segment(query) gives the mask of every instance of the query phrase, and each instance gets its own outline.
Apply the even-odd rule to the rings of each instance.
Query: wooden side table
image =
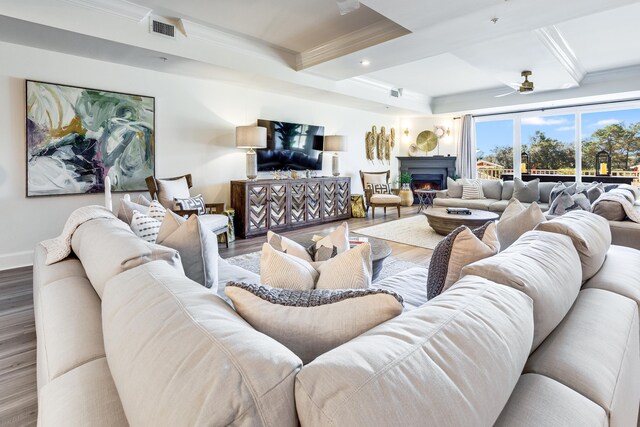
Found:
[[[418,196],[420,207],[419,205],[418,213],[420,213],[427,210],[430,205],[433,209],[433,200],[437,194],[437,190],[418,189],[420,190],[414,190],[414,193]]]

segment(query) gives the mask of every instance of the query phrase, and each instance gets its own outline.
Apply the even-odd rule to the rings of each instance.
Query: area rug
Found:
[[[375,283],[401,272],[416,267],[428,268],[428,265],[421,265],[406,261],[394,256],[389,256],[384,261],[382,269],[374,282]],[[257,251],[248,254],[232,257],[226,259],[230,264],[241,267],[256,274],[260,274],[260,262],[261,252]]]
[[[430,249],[434,249],[444,236],[437,234],[429,225],[426,216],[420,214],[413,216],[351,231],[351,232],[409,245]]]

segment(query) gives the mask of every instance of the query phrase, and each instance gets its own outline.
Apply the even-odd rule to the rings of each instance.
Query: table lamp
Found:
[[[236,129],[236,148],[247,148],[249,149],[246,154],[246,175],[248,180],[255,180],[257,177],[257,156],[254,148],[266,148],[267,144],[267,130],[265,127],[253,126],[238,126]]]
[[[342,135],[330,135],[325,137],[324,144],[324,151],[329,151],[334,152],[332,159],[332,170],[333,176],[340,176],[339,165],[339,156],[338,152],[342,152],[346,151],[347,143],[347,137]]]

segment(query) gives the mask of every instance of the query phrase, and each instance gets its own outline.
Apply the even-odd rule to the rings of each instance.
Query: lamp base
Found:
[[[332,172],[333,176],[340,176],[339,165],[339,156],[337,152],[333,154],[332,161]]]
[[[246,155],[246,175],[248,180],[256,180],[258,175],[257,170],[257,157],[256,152],[251,148]]]

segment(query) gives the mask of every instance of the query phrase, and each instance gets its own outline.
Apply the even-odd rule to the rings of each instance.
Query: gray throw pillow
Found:
[[[504,181],[502,191],[501,200],[510,200],[513,198],[514,186],[514,181]]]
[[[604,190],[604,186],[602,183],[594,182],[588,185],[586,189],[587,196],[589,200],[589,201],[592,205],[605,191]]]
[[[497,224],[497,232],[500,243],[500,248],[503,250],[507,248],[521,236],[528,231],[532,230],[540,223],[545,221],[546,219],[537,203],[533,203],[526,209],[516,198],[510,200],[510,201]]]
[[[539,184],[540,180],[537,178],[531,181],[525,182],[516,176],[514,179],[514,188],[513,197],[521,202],[526,203],[531,203],[539,201]]]
[[[490,221],[481,227],[471,230],[465,226],[458,227],[437,244],[431,258],[428,272],[427,285],[427,298],[432,299],[448,289],[459,279],[463,267],[469,264],[496,254],[500,248],[495,222]]]
[[[447,197],[452,198],[461,198],[463,193],[463,180],[456,181],[449,177],[447,177]]]
[[[551,204],[548,213],[550,215],[563,215],[567,212],[575,210],[581,210],[590,211],[591,205],[587,196],[582,192],[572,195],[565,192],[563,192],[557,196]]]
[[[124,222],[129,225],[130,225],[133,218],[133,212],[137,211],[141,213],[147,213],[149,208],[147,207],[150,205],[146,205],[138,204],[124,198],[120,200],[120,205],[118,211],[117,217]]]
[[[171,211],[167,211],[159,231],[156,243],[177,250],[179,254],[186,276],[192,280],[208,288],[212,288],[216,293],[218,284],[218,249],[216,235],[204,227],[196,215],[192,215],[189,219],[185,220]]]
[[[238,314],[258,331],[264,333],[290,349],[306,364],[322,354],[349,341],[381,323],[399,315],[403,310],[403,301],[401,296],[393,292],[380,289],[327,289],[297,290],[274,288],[269,286],[241,283],[229,283],[225,289],[225,293],[231,300]]]
[[[503,186],[501,180],[482,179],[481,181],[483,193],[485,198],[491,199],[500,200],[502,196]]]

